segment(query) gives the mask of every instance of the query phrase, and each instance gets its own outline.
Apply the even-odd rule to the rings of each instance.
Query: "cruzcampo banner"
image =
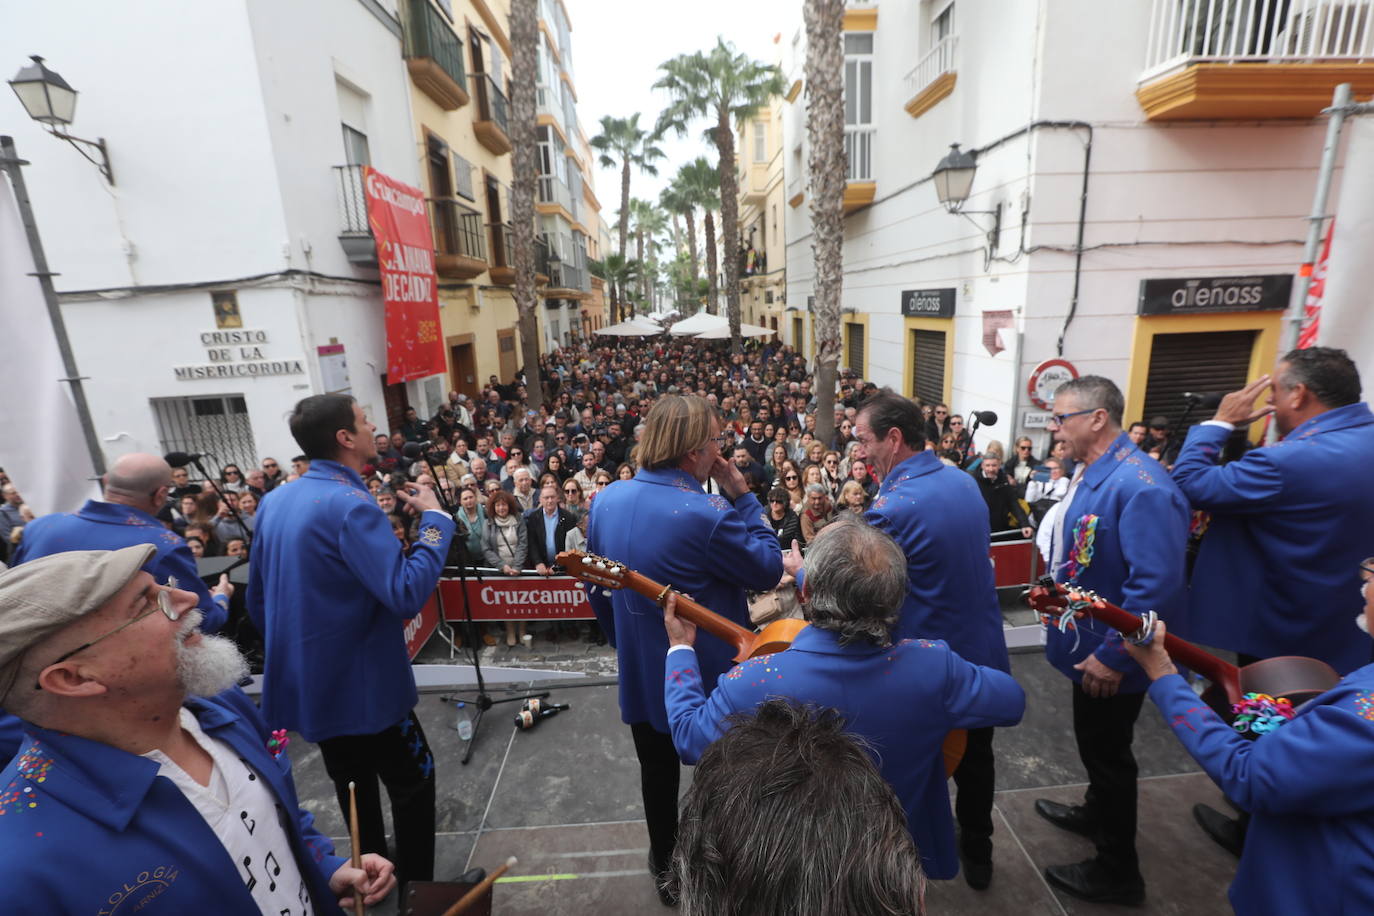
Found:
[[[370,167],[366,167],[364,184],[368,217],[377,250],[384,299],[388,384],[400,383],[444,372],[446,368],[441,334],[432,236],[422,192],[392,179]]]

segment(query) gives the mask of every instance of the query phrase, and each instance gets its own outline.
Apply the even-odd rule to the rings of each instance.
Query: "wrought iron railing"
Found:
[[[439,255],[456,255],[486,262],[486,252],[481,215],[450,198],[429,198],[427,202],[433,229],[435,252]]]
[[[363,165],[344,165],[333,167],[336,174],[339,205],[342,224],[342,233],[346,235],[370,235],[370,227],[367,216],[366,201],[364,182]]]
[[[409,58],[431,58],[466,91],[467,85],[464,63],[464,52],[463,43],[443,17],[427,0],[409,0],[404,33],[404,57]]]
[[[491,75],[474,73],[474,77],[478,98],[480,119],[493,122],[504,132],[509,134],[507,106],[506,97]]]

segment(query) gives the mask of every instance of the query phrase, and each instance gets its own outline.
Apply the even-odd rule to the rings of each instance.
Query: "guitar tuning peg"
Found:
[[[603,595],[608,598],[612,597],[612,593],[611,589],[607,588],[603,588]]]

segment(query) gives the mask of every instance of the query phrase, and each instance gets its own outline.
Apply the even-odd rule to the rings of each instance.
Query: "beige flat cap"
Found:
[[[43,638],[100,607],[128,583],[157,551],[155,545],[143,544],[112,551],[71,551],[49,555],[0,572],[0,699],[7,695],[17,676],[24,653]]]

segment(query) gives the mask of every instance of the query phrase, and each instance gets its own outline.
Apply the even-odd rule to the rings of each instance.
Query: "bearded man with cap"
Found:
[[[209,905],[216,914],[338,913],[358,892],[369,905],[384,898],[396,885],[391,863],[377,855],[364,856],[359,870],[340,857],[299,806],[282,740],[268,732],[252,701],[234,686],[248,669],[231,640],[202,634],[195,594],[157,581],[144,568],[156,551],[150,544],[113,551],[72,551],[51,555],[0,573],[0,702],[26,722],[22,752],[0,775],[0,847],[7,855],[7,891],[19,911],[38,913],[101,913],[126,909],[146,914],[184,914]]]

